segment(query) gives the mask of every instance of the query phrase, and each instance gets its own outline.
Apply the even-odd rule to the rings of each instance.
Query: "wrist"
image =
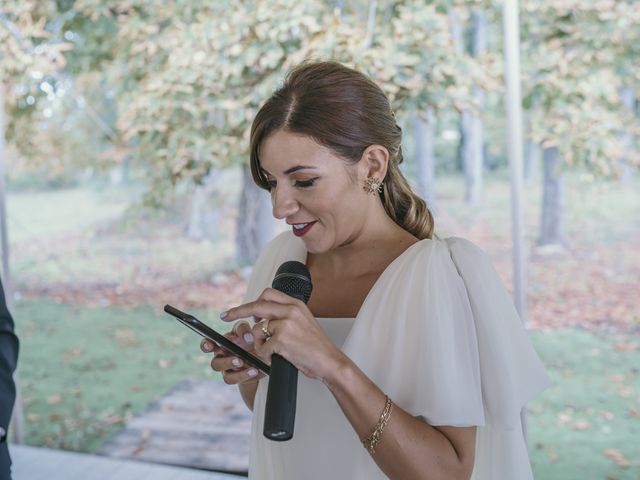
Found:
[[[330,391],[335,392],[343,389],[345,385],[349,385],[354,374],[355,369],[355,365],[350,358],[340,351],[340,354],[335,357],[333,357],[325,374],[320,377],[321,381],[328,387]]]

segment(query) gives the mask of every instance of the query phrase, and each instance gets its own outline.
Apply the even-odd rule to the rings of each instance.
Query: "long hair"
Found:
[[[374,144],[384,146],[390,155],[387,173],[383,181],[381,199],[386,212],[396,223],[419,239],[432,238],[434,229],[434,219],[424,200],[414,193],[399,167],[403,160],[401,147],[402,131],[396,121],[388,99],[382,90],[371,80],[363,74],[336,62],[307,62],[299,65],[289,72],[282,87],[275,91],[258,112],[252,124],[250,139],[250,166],[254,180],[259,187],[269,190],[269,185],[260,168],[259,149],[262,142],[272,133],[280,129],[310,137],[352,165],[360,160],[365,149]]]

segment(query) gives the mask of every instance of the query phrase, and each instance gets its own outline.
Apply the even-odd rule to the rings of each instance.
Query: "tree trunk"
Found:
[[[270,198],[266,192],[254,184],[249,165],[242,165],[242,179],[243,185],[240,197],[236,231],[236,252],[239,265],[250,265],[256,261],[261,250],[273,237],[274,229],[274,222],[272,214]]]
[[[220,216],[218,209],[209,204],[209,195],[217,179],[220,175],[220,170],[212,169],[204,179],[203,184],[196,186],[191,201],[191,207],[189,223],[187,230],[187,238],[198,241],[205,239],[215,240],[218,236],[218,228]]]
[[[425,113],[425,119],[419,115],[415,115],[414,124],[415,160],[418,192],[425,200],[430,209],[434,212],[436,205],[435,178],[435,165],[436,161],[434,153],[435,149],[435,120],[432,108],[428,108]]]
[[[369,4],[367,22],[367,29],[365,37],[362,48],[362,50],[366,50],[370,48],[373,41],[374,32],[376,23],[377,0],[369,0]]]
[[[540,159],[541,149],[539,144],[531,139],[529,138],[525,141],[524,150],[524,180],[528,183],[534,182],[539,179]]]
[[[461,111],[459,122],[459,141],[457,149],[456,163],[457,171],[461,171],[466,172],[466,164],[468,143],[470,126],[469,113],[467,110]],[[461,55],[465,52],[463,30],[459,16],[454,7],[450,8],[448,12],[452,41],[456,54]]]
[[[473,89],[474,102],[478,108],[478,112],[469,112],[466,120],[468,124],[468,130],[465,138],[467,146],[464,150],[465,180],[466,187],[465,200],[469,203],[474,204],[479,202],[481,196],[483,179],[484,151],[483,124],[480,114],[484,111],[485,99],[485,92],[478,86],[474,84]],[[472,14],[473,27],[472,42],[472,56],[477,57],[485,53],[487,42],[487,27],[486,14],[479,9]]]
[[[463,123],[465,131],[464,137],[463,158],[465,177],[465,202],[475,204],[479,202],[482,190],[483,164],[484,155],[483,146],[483,127],[481,118],[476,114],[469,112],[463,112]],[[484,93],[479,88],[473,86],[475,100],[484,103]]]
[[[620,139],[624,147],[624,152],[622,157],[616,161],[616,166],[621,183],[629,185],[633,176],[634,171],[629,161],[629,157],[633,146],[633,135],[627,130],[620,133]],[[624,108],[633,115],[635,111],[635,104],[636,102],[633,90],[630,86],[624,85],[619,88],[619,95]]]
[[[540,159],[541,149],[539,143],[533,140],[531,136],[532,125],[531,124],[531,113],[529,112],[523,116],[525,137],[523,157],[524,162],[523,175],[524,180],[528,183],[532,183],[539,179]]]
[[[479,114],[484,109],[485,97],[484,91],[480,87],[473,85],[473,93],[474,101],[478,109],[477,113],[467,110],[462,111],[460,119],[460,149],[465,181],[465,201],[472,204],[477,203],[480,199],[482,188],[482,179],[484,158],[483,137],[483,127],[482,120]],[[477,11],[473,13],[473,28],[471,52],[474,56],[482,55],[486,50],[487,38],[487,25],[485,12]],[[452,39],[456,53],[462,55],[465,51],[463,28],[456,11],[452,7],[449,11],[449,16]]]
[[[558,149],[557,147],[548,147],[543,150],[544,174],[543,198],[541,224],[540,227],[540,235],[538,241],[538,246],[559,245],[566,245],[564,211],[564,199],[562,175],[559,169],[561,161]]]
[[[129,174],[130,164],[129,157],[126,155],[121,164],[113,167],[109,173],[109,177],[111,186],[121,186],[125,185],[129,183]]]

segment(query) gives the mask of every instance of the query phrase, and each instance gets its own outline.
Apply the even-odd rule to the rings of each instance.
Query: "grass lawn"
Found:
[[[77,308],[45,301],[21,301],[15,307],[22,344],[20,372],[26,407],[27,440],[29,444],[91,452],[111,433],[178,382],[186,378],[217,378],[208,365],[210,356],[199,353],[199,338],[162,312],[147,308]],[[535,344],[555,384],[529,406],[530,451],[536,477],[545,480],[623,479],[636,480],[640,477],[640,388],[640,336],[597,335],[583,329],[532,333]],[[206,322],[224,328],[213,311],[196,313]]]
[[[529,444],[535,478],[545,480],[629,479],[636,480],[640,478],[640,335],[600,335],[579,329],[544,332],[534,332],[532,336],[537,350],[547,367],[554,385],[529,404]]]
[[[183,326],[165,313],[151,308],[89,307],[78,308],[48,301],[21,301],[16,304],[15,313],[18,334],[21,340],[19,371],[25,406],[27,444],[82,451],[92,451],[111,433],[117,429],[131,416],[143,411],[147,405],[180,381],[189,378],[215,378],[219,376],[209,368],[210,356],[201,353],[199,349],[200,337]],[[227,330],[212,312],[192,312],[207,323]]]
[[[123,190],[94,192],[87,189],[9,194],[8,206],[13,284],[18,292],[14,310],[21,347],[19,371],[25,406],[27,444],[93,452],[104,439],[182,379],[217,378],[208,365],[210,356],[199,353],[199,337],[160,310],[165,301],[187,309],[208,323],[227,329],[217,319],[217,311],[237,303],[245,290],[241,276],[233,276],[234,195],[223,207],[228,215],[221,219],[219,239],[197,242],[184,238],[188,201],[166,215],[133,215],[123,213],[136,192]],[[547,256],[537,253],[534,247],[539,217],[540,189],[533,183],[525,188],[526,235],[529,255],[529,310],[534,342],[553,379],[554,385],[529,405],[530,453],[537,480],[640,480],[640,304],[635,290],[640,282],[640,254],[632,242],[640,238],[640,177],[629,187],[612,182],[590,183],[576,175],[567,177],[567,230],[571,243],[567,253]],[[461,235],[479,244],[488,252],[508,286],[511,266],[509,191],[505,177],[486,178],[484,203],[476,208],[462,202],[462,180],[457,177],[439,177],[437,221],[441,235]]]

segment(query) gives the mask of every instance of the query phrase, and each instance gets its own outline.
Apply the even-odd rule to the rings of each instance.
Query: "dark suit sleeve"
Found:
[[[13,376],[17,363],[19,344],[18,339],[14,332],[14,323],[10,313],[7,308],[4,290],[0,280],[0,426],[6,433],[8,426],[16,395],[16,391]],[[0,470],[3,466],[3,459],[0,458]],[[4,439],[0,439],[0,444],[4,443]],[[2,472],[0,471],[0,478],[2,478]]]

